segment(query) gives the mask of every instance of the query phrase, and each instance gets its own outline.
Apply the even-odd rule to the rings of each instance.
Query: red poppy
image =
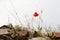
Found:
[[[36,12],[34,12],[33,16],[36,17],[40,15]]]

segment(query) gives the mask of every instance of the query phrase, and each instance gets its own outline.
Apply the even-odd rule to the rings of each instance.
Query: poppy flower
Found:
[[[36,12],[34,12],[33,16],[36,17],[40,15]]]

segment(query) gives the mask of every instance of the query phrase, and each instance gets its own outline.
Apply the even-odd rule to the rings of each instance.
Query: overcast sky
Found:
[[[33,16],[34,12],[38,12],[40,14],[38,15],[42,17],[43,21],[43,24],[60,24],[60,0],[0,0],[0,26],[4,24],[7,24],[8,22],[8,21],[12,22],[13,26],[15,24],[19,24],[19,22],[17,17],[15,13],[17,12],[19,17],[19,21],[20,19],[22,23],[25,27],[27,25],[26,20],[27,18],[30,22],[32,18],[32,14]],[[41,15],[41,10],[43,10],[43,14]],[[26,18],[25,19],[25,17],[26,17]],[[38,18],[37,17],[37,19],[38,19]],[[9,19],[9,20],[8,20],[8,19]]]

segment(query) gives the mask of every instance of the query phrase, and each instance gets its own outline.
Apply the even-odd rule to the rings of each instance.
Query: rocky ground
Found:
[[[34,38],[28,40],[46,40],[46,38],[38,37]]]

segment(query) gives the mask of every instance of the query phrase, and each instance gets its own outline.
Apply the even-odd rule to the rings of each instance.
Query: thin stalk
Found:
[[[10,0],[11,4],[16,15],[18,20],[22,27],[22,24],[19,17],[18,18],[18,13],[16,11],[14,6],[13,5],[12,0]]]

